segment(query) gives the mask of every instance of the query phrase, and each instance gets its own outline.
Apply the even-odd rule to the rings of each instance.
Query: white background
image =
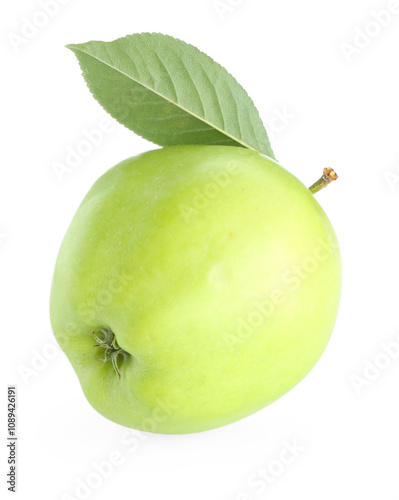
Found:
[[[19,391],[19,497],[23,499],[114,498],[193,500],[327,499],[398,500],[399,436],[399,359],[384,354],[383,343],[399,347],[398,305],[399,263],[398,209],[399,201],[399,109],[399,4],[394,15],[379,17],[385,26],[375,24],[373,13],[393,7],[388,0],[301,0],[227,0],[223,1],[151,0],[142,1],[64,0],[55,16],[46,22],[38,13],[43,10],[37,0],[2,1],[1,6],[1,129],[0,231],[2,368],[2,430],[6,434],[6,385],[16,383]],[[342,251],[344,274],[341,308],[329,346],[315,368],[297,387],[267,408],[250,417],[220,429],[192,435],[172,436],[138,433],[127,444],[126,429],[104,419],[86,401],[69,362],[56,345],[51,332],[48,309],[50,283],[57,252],[68,225],[83,196],[99,176],[122,159],[155,147],[117,124],[76,168],[58,180],[53,162],[65,163],[67,148],[76,148],[86,132],[98,127],[105,114],[87,90],[74,55],[63,45],[97,39],[109,41],[132,32],[160,31],[192,43],[224,65],[248,91],[268,128],[277,159],[308,186],[318,178],[324,166],[334,166],[340,180],[316,195],[336,230]],[[108,476],[96,484],[95,464],[109,460],[113,452],[120,453],[120,462]],[[27,19],[45,23],[26,43],[12,43],[13,35],[20,35]],[[276,462],[287,442],[301,447],[292,463],[281,466]],[[80,482],[93,485],[86,495],[75,490]],[[273,479],[268,483],[258,475],[263,469]],[[290,116],[282,123],[278,118],[284,111]],[[2,461],[7,457],[3,439]],[[7,490],[3,474],[1,490]]]

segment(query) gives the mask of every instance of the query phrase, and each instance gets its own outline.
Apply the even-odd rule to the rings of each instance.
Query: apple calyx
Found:
[[[325,187],[330,183],[338,178],[338,176],[332,168],[326,168],[323,170],[323,174],[319,180],[315,182],[312,186],[309,187],[309,190],[314,194]]]
[[[121,377],[120,369],[118,365],[118,357],[122,356],[122,364],[125,357],[130,355],[120,347],[117,342],[116,338],[114,334],[111,330],[105,328],[98,331],[102,334],[102,337],[95,332],[93,332],[93,336],[97,343],[94,347],[104,348],[104,356],[96,359],[106,362],[110,360],[115,371],[119,378]]]

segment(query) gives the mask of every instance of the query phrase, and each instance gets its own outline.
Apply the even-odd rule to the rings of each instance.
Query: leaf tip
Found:
[[[69,44],[65,45],[65,47],[66,48],[74,52],[76,52],[76,51],[78,47],[78,45],[74,44]]]

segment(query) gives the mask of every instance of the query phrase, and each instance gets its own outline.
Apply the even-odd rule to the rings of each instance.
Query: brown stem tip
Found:
[[[338,178],[338,176],[332,168],[326,168],[323,170],[323,174],[320,179],[313,184],[313,185],[309,187],[309,190],[314,194],[319,191]]]

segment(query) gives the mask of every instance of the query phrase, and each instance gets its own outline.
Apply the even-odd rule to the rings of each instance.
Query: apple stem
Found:
[[[338,178],[338,176],[332,168],[326,168],[323,170],[323,174],[320,179],[313,184],[313,185],[309,187],[309,190],[314,194],[319,191]]]

